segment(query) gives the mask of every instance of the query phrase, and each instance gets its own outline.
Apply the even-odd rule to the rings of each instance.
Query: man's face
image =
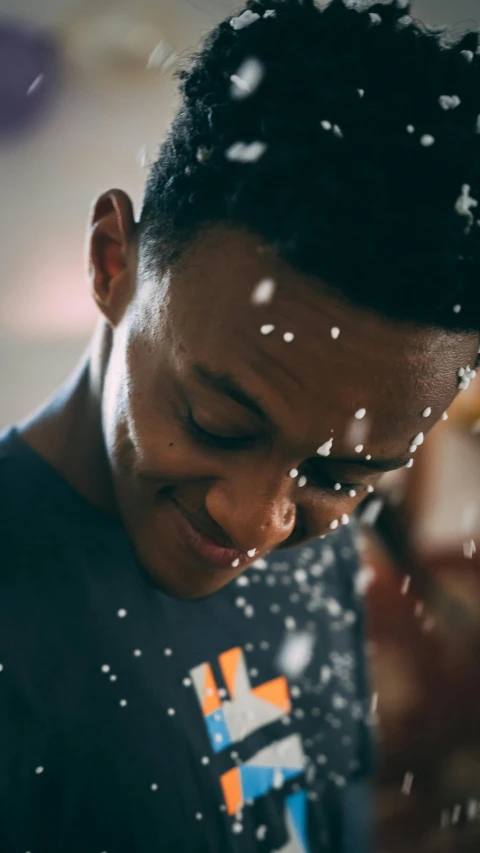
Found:
[[[326,534],[351,513],[383,471],[405,465],[412,456],[408,449],[419,432],[427,433],[456,395],[457,368],[475,362],[477,338],[387,322],[374,314],[343,303],[326,294],[319,283],[295,271],[250,234],[214,229],[201,234],[184,256],[181,266],[158,276],[142,273],[132,252],[132,276],[136,276],[135,292],[113,332],[113,347],[105,378],[103,400],[104,432],[119,508],[141,562],[164,590],[184,598],[198,598],[214,593],[243,571],[248,564],[274,550]],[[274,279],[276,290],[269,304],[254,305],[251,294],[263,279]],[[260,331],[266,325],[275,327],[268,335]],[[421,416],[427,406],[433,410],[429,418]],[[341,331],[336,339],[330,331],[336,327]]]

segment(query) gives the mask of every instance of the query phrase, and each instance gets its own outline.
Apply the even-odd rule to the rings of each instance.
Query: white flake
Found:
[[[355,497],[357,494],[356,490],[354,489],[350,489],[348,492],[349,497]]]
[[[198,811],[195,815],[196,820],[202,820],[203,818],[203,814],[199,812]]]
[[[29,86],[26,93],[28,97],[33,94],[40,87],[43,82],[45,74],[40,73]]]
[[[463,543],[463,551],[464,557],[471,560],[476,553],[476,545],[473,539],[469,539]]]
[[[365,408],[361,408],[355,412],[355,418],[358,420],[360,420],[364,418],[366,414],[366,410]]]
[[[357,444],[354,449],[356,453],[360,453],[363,451],[364,447],[362,444]]]
[[[172,655],[172,649],[170,648],[165,648],[164,653],[164,655],[168,657]]]
[[[340,483],[335,483],[334,486],[334,490],[336,491],[340,491],[342,487]]]
[[[459,304],[455,304],[453,308],[453,312],[457,314],[460,313],[461,309],[461,305]]]
[[[44,771],[44,767],[42,766],[37,766],[35,769],[35,773],[38,775],[42,774]]]
[[[167,711],[168,715],[170,716],[174,716],[176,712],[175,713],[175,709],[171,708],[170,707]]]
[[[252,163],[258,161],[267,149],[267,145],[261,141],[254,141],[250,143],[237,142],[230,146],[225,153],[226,158],[231,161],[243,163]]]
[[[257,840],[261,841],[265,840],[266,835],[267,831],[267,826],[263,824],[256,829],[255,833]]]
[[[264,69],[262,64],[255,58],[249,58],[242,63],[235,74],[231,75],[230,79],[232,83],[231,94],[234,99],[241,100],[253,94],[258,87],[264,75]]]
[[[151,786],[150,785],[152,791],[157,791],[158,789],[158,784],[154,783],[152,783]]]
[[[331,337],[335,340],[339,337],[340,333],[340,329],[337,327],[332,327],[331,330]]]
[[[416,447],[421,446],[424,442],[424,436],[423,432],[418,433],[413,439],[411,444]]]
[[[259,570],[265,570],[268,566],[268,565],[267,561],[263,558],[259,558],[253,563],[253,567]]]
[[[301,488],[303,488],[307,483],[307,478],[303,475],[299,478],[298,482],[298,486]]]
[[[234,17],[230,20],[230,25],[234,30],[238,31],[249,26],[254,23],[260,19],[260,15],[250,10],[245,10],[241,15]]]
[[[276,282],[272,279],[267,278],[260,281],[253,290],[251,297],[251,302],[255,305],[260,305],[269,304],[271,301],[275,292],[276,286]]]
[[[478,207],[478,201],[470,196],[470,184],[463,184],[461,194],[455,204],[455,209],[457,213],[467,219],[466,233],[469,233],[474,222],[474,217],[471,211],[472,208]]]
[[[459,52],[461,53],[461,54],[466,60],[466,61],[470,62],[472,61],[474,57],[474,53],[472,51],[468,50],[463,50]]]
[[[113,682],[117,680],[117,675],[113,674],[112,673],[109,677],[109,680]]]
[[[409,134],[413,134],[415,131],[415,129],[413,125],[409,124],[406,129]]]
[[[210,761],[209,757],[205,756],[204,755],[201,759],[201,763],[204,765],[208,765],[210,762]]]
[[[343,138],[343,133],[340,128],[337,124],[334,124],[333,128],[333,132],[336,137],[339,138]]]
[[[271,334],[274,330],[275,326],[271,324],[266,324],[262,326],[260,330],[262,335],[267,335]]]
[[[142,655],[142,651],[140,649],[136,649],[133,651],[133,655],[136,657],[140,657]]]
[[[339,521],[336,519],[331,522],[330,521],[329,527],[332,531],[333,530],[337,529],[339,525]]]
[[[380,15],[377,13],[369,13],[370,20],[373,25],[378,25],[382,23],[382,19]]]
[[[122,698],[119,702],[119,705],[122,707],[126,707],[127,705],[127,700],[123,699]]]
[[[350,520],[349,515],[347,514],[342,514],[341,519],[342,526],[343,525],[348,525]]]
[[[255,548],[253,549],[247,550],[247,555],[251,558],[255,556],[256,552],[257,549]]]
[[[187,687],[191,686],[192,682],[190,678],[189,677],[185,677],[182,682],[183,686]]]
[[[102,665],[101,670],[104,673],[108,673],[110,670],[110,666],[108,665]]]
[[[232,828],[232,832],[235,834],[239,834],[243,832],[243,824],[238,821],[237,821],[233,824]]]
[[[424,134],[420,139],[420,144],[424,147],[431,147],[435,142],[435,138],[430,134]]]
[[[249,604],[245,607],[244,611],[244,615],[248,618],[252,618],[254,615],[254,607]]]
[[[263,16],[264,19],[272,17],[276,17],[276,11],[271,9],[266,11],[265,12]]]
[[[127,610],[122,608],[117,611],[117,616],[120,618],[125,618],[127,615]]]
[[[292,342],[294,338],[294,334],[291,332],[285,332],[283,336],[284,341],[287,342]]]
[[[365,458],[368,461],[370,461],[372,458],[371,454],[367,454]]]
[[[297,478],[299,473],[297,469],[293,468],[295,469],[291,469],[289,473],[289,477],[293,479]]]
[[[456,95],[449,96],[447,95],[442,95],[439,99],[440,106],[445,110],[449,110],[457,108],[461,103],[460,98]]]
[[[422,417],[426,418],[430,417],[432,413],[432,408],[430,407],[428,407],[424,409],[422,413]]]
[[[400,592],[401,592],[402,595],[406,595],[410,587],[411,580],[411,576],[410,575],[406,575],[403,580]]]
[[[414,774],[411,772],[406,772],[404,778],[401,789],[401,793],[408,796],[410,794],[414,778]]]
[[[363,98],[365,93],[365,90],[361,88],[360,87],[357,91],[359,95],[360,98]]]
[[[333,444],[333,438],[331,438],[317,449],[317,454],[324,457],[328,457],[330,454]]]
[[[332,125],[330,121],[326,120],[322,120],[321,122],[321,126],[324,130],[328,131],[332,130]],[[480,117],[479,115],[479,119],[480,121]]]
[[[414,463],[414,461],[412,457],[406,464],[405,467],[408,468],[412,468]]]
[[[372,493],[374,492],[374,488],[373,485],[369,484],[367,487],[367,493]]]
[[[446,412],[444,412],[441,417],[441,420],[445,421],[448,420],[448,413]]]
[[[236,568],[237,567],[240,565],[240,560],[239,558],[235,558],[237,559],[233,560],[231,565]]]

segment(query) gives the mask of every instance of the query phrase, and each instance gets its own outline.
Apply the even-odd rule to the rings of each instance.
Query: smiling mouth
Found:
[[[245,566],[252,561],[247,551],[224,546],[209,534],[203,531],[201,527],[175,499],[171,497],[171,503],[175,510],[176,519],[183,540],[197,560],[215,568],[237,568]]]

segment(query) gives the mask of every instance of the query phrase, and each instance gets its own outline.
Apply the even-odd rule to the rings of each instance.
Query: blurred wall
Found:
[[[98,73],[78,48],[76,57],[66,62],[62,91],[50,116],[32,133],[17,139],[14,144],[0,146],[0,370],[0,427],[18,420],[39,404],[69,372],[87,343],[96,315],[85,282],[83,267],[84,230],[91,200],[104,189],[118,185],[130,193],[138,207],[145,175],[140,160],[147,155],[152,157],[167,127],[175,105],[175,86],[169,73],[119,76]],[[203,32],[243,4],[234,0],[127,0],[124,6],[141,21],[158,29],[177,52],[189,51]],[[67,49],[71,46],[66,35],[81,27],[83,22],[110,3],[93,4],[86,0],[0,0],[0,16],[16,16],[54,32]],[[479,24],[479,0],[417,0],[413,13],[430,23],[461,23],[473,27]]]

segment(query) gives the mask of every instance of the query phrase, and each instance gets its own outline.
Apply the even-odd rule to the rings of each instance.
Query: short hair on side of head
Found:
[[[480,59],[478,33],[473,31],[449,40],[444,28],[430,28],[412,18],[406,0],[369,5],[333,0],[322,7],[310,0],[251,0],[246,10],[220,24],[207,36],[199,51],[179,73],[181,104],[147,179],[139,230],[144,253],[152,264],[172,263],[201,230],[213,224],[243,229],[258,235],[298,270],[321,279],[332,290],[357,305],[374,309],[386,317],[462,331],[480,330],[480,100]]]

